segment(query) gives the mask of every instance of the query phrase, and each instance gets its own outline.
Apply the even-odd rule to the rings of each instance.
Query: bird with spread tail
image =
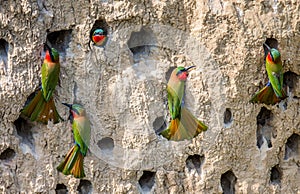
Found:
[[[250,102],[257,103],[263,103],[269,105],[273,105],[279,102],[287,97],[283,86],[283,70],[281,56],[280,52],[275,48],[270,48],[265,42],[263,45],[266,52],[265,53],[265,58],[267,75],[269,80],[265,87],[255,93],[255,95],[251,98]]]
[[[59,79],[60,67],[59,58],[59,54],[56,49],[52,48],[45,44],[46,49],[46,53],[44,61],[42,65],[41,72],[41,81],[42,83],[41,88],[36,94],[34,98],[26,105],[21,112],[24,116],[29,118],[32,121],[36,121],[40,122],[47,125],[49,120],[52,120],[54,124],[60,122],[58,121],[63,120],[58,113],[54,103],[53,94],[55,88],[58,83]]]
[[[95,45],[101,47],[103,47],[106,43],[108,39],[107,32],[104,30],[100,28],[95,30],[94,31],[91,38]]]
[[[207,131],[207,126],[197,119],[192,114],[183,104],[184,93],[185,85],[190,69],[194,68],[196,66],[191,66],[187,68],[180,66],[172,71],[170,78],[167,85],[168,101],[168,106],[171,118],[171,121],[168,127],[159,134],[170,140],[179,141],[187,139],[191,139],[196,136],[203,131]]]
[[[73,136],[75,141],[75,144],[70,150],[65,157],[63,161],[57,168],[57,170],[61,172],[65,175],[69,175],[71,174],[76,178],[81,178],[85,177],[84,169],[83,164],[84,157],[86,156],[90,140],[90,132],[91,134],[90,122],[86,115],[86,111],[85,110],[81,105],[77,104],[70,104],[62,103],[66,106],[69,107],[70,113],[69,119],[72,125]]]

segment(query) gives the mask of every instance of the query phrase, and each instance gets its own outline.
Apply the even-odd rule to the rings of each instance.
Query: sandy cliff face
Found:
[[[300,139],[299,120],[300,28],[300,4],[296,1],[225,1],[109,1],[41,1],[33,2],[23,0],[17,3],[13,1],[2,2],[0,8],[0,173],[0,191],[6,193],[77,193],[213,193],[300,193]],[[50,122],[47,126],[20,118],[20,112],[28,96],[39,87],[42,56],[41,51],[46,39],[59,51],[61,58],[61,69],[60,84],[55,95],[58,111],[66,119],[69,113],[59,102],[80,103],[86,108],[92,124],[92,133],[90,151],[85,159],[86,178],[80,180],[58,173],[56,168],[73,143],[70,125],[67,121],[54,125]],[[172,68],[179,65],[183,66],[196,65],[196,69],[191,72],[186,84],[186,105],[193,114],[209,126],[208,130],[190,141],[172,142],[159,136],[154,132],[165,128],[169,119],[166,101],[166,84]],[[289,97],[278,105],[270,106],[248,103],[250,97],[267,82],[263,56],[262,43],[268,38],[278,39],[284,67],[285,79]],[[90,40],[90,31],[97,27],[106,28],[110,35],[105,48],[94,47]]]

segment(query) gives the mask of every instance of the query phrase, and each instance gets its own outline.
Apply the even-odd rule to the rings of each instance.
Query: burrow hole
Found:
[[[267,38],[265,42],[265,44],[267,44],[270,48],[274,48],[278,50],[278,41],[274,38]],[[267,47],[264,45],[263,46],[265,56],[264,60],[265,59],[269,51]]]
[[[201,172],[201,168],[204,162],[205,158],[204,156],[201,156],[197,154],[189,156],[188,157],[186,160],[186,166],[190,172],[193,169],[195,169],[198,174],[202,173]]]
[[[157,40],[152,30],[152,29],[146,27],[142,27],[140,31],[136,32],[132,32],[130,38],[127,43],[128,47],[131,51],[134,56],[135,59],[137,57],[135,56],[145,55],[149,55],[150,51],[153,46],[157,45]]]
[[[69,49],[69,44],[71,40],[72,34],[72,30],[60,30],[62,31],[58,31],[52,32],[47,35],[47,39],[50,43],[52,45],[49,45],[57,50],[60,56],[60,60],[65,60],[66,55],[66,51],[68,47]]]
[[[282,171],[279,166],[280,165],[275,165],[277,166],[272,167],[270,176],[270,180],[271,184],[280,184],[281,182],[282,175]]]
[[[24,119],[20,117],[14,122],[15,128],[16,126],[17,133],[21,138],[21,144],[25,144],[33,151],[35,151],[35,147],[33,135],[31,129],[34,126]]]
[[[225,173],[221,175],[221,185],[223,192],[223,194],[234,194],[235,192],[235,187],[237,179],[233,172],[230,170]]]
[[[277,39],[273,38],[267,38],[265,42],[265,44],[266,44],[271,48],[279,49],[278,48],[278,43]]]
[[[287,86],[289,91],[289,92],[293,92],[294,94],[297,92],[293,91],[298,87],[296,85],[298,81],[298,75],[295,73],[290,71],[286,71],[288,72],[285,72],[283,76],[284,78],[283,77],[284,86]],[[294,96],[294,98],[298,98],[298,96]]]
[[[58,194],[67,194],[68,192],[67,187],[63,184],[57,184],[56,186],[55,193]]]
[[[92,42],[92,38],[93,32],[97,29],[102,29],[107,36],[109,28],[109,27],[105,20],[99,19],[101,20],[96,20],[90,32],[90,39]]]
[[[274,130],[270,123],[273,118],[273,115],[271,111],[264,107],[262,107],[257,117],[257,147],[260,148],[261,148],[264,143],[267,143],[267,147],[269,148],[272,147],[271,137],[276,138],[277,134],[276,135],[276,130]]]
[[[157,117],[154,121],[153,124],[153,128],[156,133],[157,134],[158,134],[164,130],[167,126],[167,124],[166,124],[164,116],[159,116],[161,117]]]
[[[114,148],[114,140],[111,138],[109,137],[105,137],[103,138],[100,140],[99,140],[97,144],[100,149],[104,151],[112,151]]]
[[[297,156],[300,160],[299,156],[300,158],[299,154],[300,150],[300,136],[297,134],[292,134],[287,140],[286,144],[285,145],[285,154],[284,159],[286,160],[292,157],[297,158]]]
[[[229,127],[232,123],[233,119],[233,116],[230,108],[226,108],[225,112],[224,113],[224,121],[225,127]]]
[[[142,193],[149,193],[154,185],[155,183],[155,178],[156,172],[147,171],[143,171],[143,173],[138,182],[142,191]]]
[[[16,153],[13,149],[9,148],[5,149],[0,155],[0,160],[5,161],[10,161],[15,157]]]
[[[92,183],[88,180],[83,180],[81,179],[79,184],[77,190],[79,194],[92,194],[93,192],[93,188]]]
[[[7,68],[8,56],[9,45],[7,41],[3,39],[0,39],[0,75],[3,74],[5,74],[7,72]]]

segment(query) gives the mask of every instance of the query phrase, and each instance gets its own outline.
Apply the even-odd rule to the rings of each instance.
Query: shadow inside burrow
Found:
[[[272,167],[270,175],[270,183],[273,184],[281,184],[282,172],[281,167],[280,169],[279,165],[274,165],[276,166]]]
[[[189,172],[193,169],[195,169],[198,174],[201,174],[201,168],[205,160],[205,157],[203,155],[201,156],[197,154],[193,155],[190,155],[186,160],[186,166]]]
[[[71,40],[72,36],[72,31],[71,29],[69,30],[64,30],[51,32],[47,35],[47,39],[51,45],[47,45],[49,46],[56,49],[58,52],[60,57],[60,61],[64,61],[66,57],[66,52],[69,47],[69,44]]]
[[[257,139],[257,147],[260,148],[261,148],[264,143],[267,143],[267,147],[270,148],[272,147],[272,143],[271,139],[274,138],[276,138],[277,134],[275,129],[274,131],[274,127],[270,125],[272,118],[273,120],[273,114],[271,111],[264,107],[262,107],[258,115],[257,116],[257,129],[256,133]]]
[[[155,183],[155,178],[156,172],[147,171],[143,171],[143,173],[139,180],[138,181],[140,188],[141,189],[143,193],[147,193],[150,192]]]
[[[234,173],[230,170],[221,175],[221,185],[223,192],[223,194],[234,194],[235,192],[235,187],[237,180],[236,175],[235,177]]]

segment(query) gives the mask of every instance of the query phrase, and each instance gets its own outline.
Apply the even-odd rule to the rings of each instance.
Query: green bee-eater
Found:
[[[69,105],[71,104],[62,103],[65,105],[69,107],[70,109],[70,114],[69,118],[72,125],[72,129],[75,142],[75,145],[73,146],[65,157],[64,161],[57,167],[57,170],[61,172],[66,175],[72,174],[73,176],[77,178],[81,178],[85,177],[84,169],[83,166],[83,162],[84,158],[86,155],[88,148],[90,140],[90,122],[87,117],[86,114],[85,110],[81,105],[77,104]]]
[[[44,61],[42,65],[41,72],[42,86],[40,91],[38,91],[34,98],[27,104],[21,112],[32,121],[37,121],[46,124],[49,122],[47,121],[52,119],[53,123],[57,123],[62,119],[57,112],[53,98],[53,93],[55,90],[55,88],[58,83],[60,70],[59,55],[56,49],[50,47],[46,45],[46,51],[47,49]]]
[[[196,66],[191,66],[186,68],[179,66],[173,70],[167,85],[168,99],[168,106],[171,117],[171,121],[167,129],[161,132],[161,135],[170,140],[181,141],[179,140],[189,139],[193,138],[201,132],[207,130],[207,126],[205,125],[192,115],[183,105],[183,101],[185,85],[185,80],[186,82],[189,72],[189,70]]]
[[[266,44],[264,42],[264,47],[267,52],[265,57],[267,74],[269,79],[269,81],[265,87],[259,91],[251,98],[250,102],[260,103],[271,104],[273,105],[277,103],[286,98],[286,95],[283,86],[283,70],[280,52],[275,48],[271,48]]]

